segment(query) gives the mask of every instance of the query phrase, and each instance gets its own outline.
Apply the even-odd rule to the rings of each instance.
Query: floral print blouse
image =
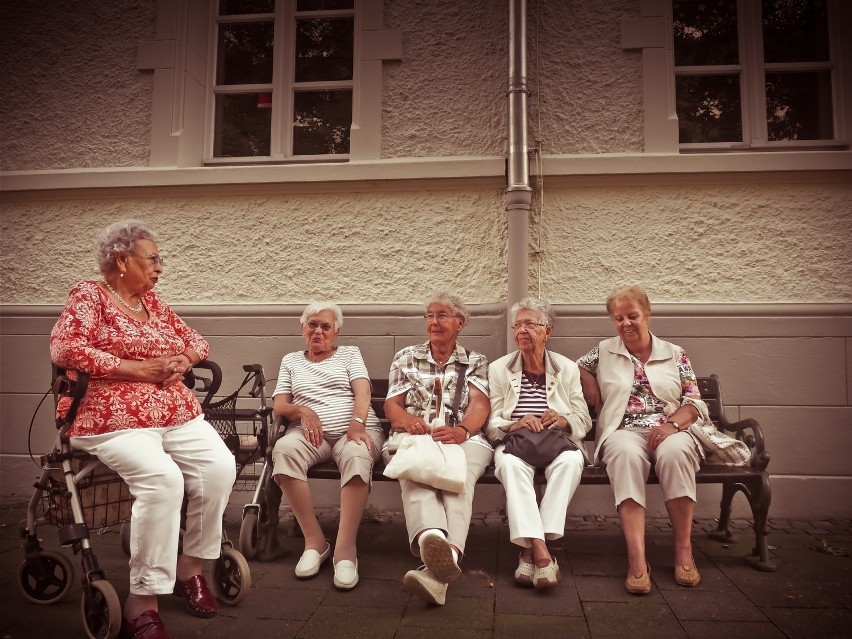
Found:
[[[91,379],[68,436],[90,436],[128,429],[182,425],[202,413],[201,407],[193,392],[182,383],[176,383],[163,388],[162,384],[104,378],[117,370],[121,359],[142,360],[156,357],[177,355],[190,347],[204,360],[210,351],[207,342],[183,321],[151,290],[140,297],[150,316],[147,321],[138,321],[122,312],[95,281],[81,281],[72,289],[65,307],[51,332],[50,347],[52,361],[58,366],[88,373]],[[62,398],[57,407],[57,416],[67,413],[71,398]]]
[[[650,429],[665,422],[667,417],[664,413],[665,403],[655,395],[646,376],[644,362],[628,353],[633,365],[634,374],[633,383],[621,427]],[[682,404],[689,404],[691,399],[700,399],[696,376],[685,350],[678,347],[677,363],[682,389]],[[599,357],[599,348],[595,347],[576,362],[581,367],[597,377]]]

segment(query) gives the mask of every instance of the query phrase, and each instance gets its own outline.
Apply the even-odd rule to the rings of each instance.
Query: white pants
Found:
[[[549,540],[561,538],[564,534],[568,504],[581,480],[585,460],[580,450],[565,451],[545,468],[546,485],[540,506],[537,502],[533,480],[536,469],[518,457],[504,452],[504,446],[499,446],[495,452],[495,474],[505,488],[510,538],[511,542],[522,547],[531,547],[530,539]]]
[[[424,530],[435,528],[444,531],[450,544],[454,545],[463,555],[470,524],[474,492],[476,483],[493,457],[491,449],[473,441],[468,440],[460,445],[465,454],[467,466],[467,474],[464,494],[445,491],[427,485],[404,479],[399,480],[404,513],[411,552],[416,556],[421,556],[417,538]]]
[[[130,593],[136,595],[154,595],[171,593],[174,588],[180,525],[180,512],[185,492],[188,499],[185,534],[183,540],[183,554],[204,559],[216,559],[220,556],[222,519],[235,478],[235,459],[214,428],[201,415],[182,426],[125,430],[99,435],[70,438],[72,448],[96,455],[100,461],[122,477],[135,499],[132,509],[130,547]]]
[[[632,499],[646,509],[646,484],[653,461],[665,502],[680,497],[688,497],[694,502],[696,498],[696,483],[695,474],[700,467],[701,457],[695,441],[688,433],[670,434],[652,453],[647,444],[647,436],[651,430],[632,431],[623,428],[611,433],[602,445],[602,462],[605,466],[614,494],[616,507],[626,499]]]

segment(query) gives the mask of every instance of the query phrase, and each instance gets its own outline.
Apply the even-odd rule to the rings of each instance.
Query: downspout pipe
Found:
[[[530,185],[528,137],[527,38],[527,0],[509,0],[508,47],[508,138],[507,183],[505,198],[508,223],[508,285],[507,310],[528,294],[529,250],[529,222],[533,190]],[[511,330],[507,328],[507,348],[510,352],[516,348]],[[507,317],[507,324],[512,320]]]

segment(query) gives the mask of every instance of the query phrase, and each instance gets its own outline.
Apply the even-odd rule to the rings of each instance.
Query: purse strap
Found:
[[[460,422],[458,415],[462,395],[465,383],[464,378],[464,373],[466,368],[461,362],[457,361],[455,364],[457,375],[455,393],[451,410],[451,416],[454,426]],[[470,351],[465,348],[465,352],[468,357],[470,356]]]

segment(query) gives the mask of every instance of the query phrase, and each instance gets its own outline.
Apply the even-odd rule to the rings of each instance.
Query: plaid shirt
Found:
[[[390,368],[388,398],[405,393],[405,407],[408,412],[424,418],[429,423],[435,414],[426,415],[430,409],[435,378],[440,376],[442,383],[442,397],[446,415],[451,413],[453,400],[455,396],[458,374],[457,362],[465,366],[464,383],[458,414],[459,421],[463,420],[469,397],[469,384],[473,384],[488,397],[489,391],[487,376],[488,363],[485,356],[474,351],[466,352],[464,348],[457,344],[454,352],[443,367],[438,366],[432,356],[429,341],[422,344],[406,347],[397,353]]]

